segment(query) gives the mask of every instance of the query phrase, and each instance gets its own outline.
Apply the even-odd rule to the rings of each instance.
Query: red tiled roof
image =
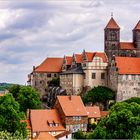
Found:
[[[139,30],[140,28],[140,20],[139,20],[134,29],[132,30]]]
[[[80,96],[57,96],[57,98],[61,106],[63,111],[66,116],[87,116],[87,113],[84,105],[82,101]]]
[[[72,61],[72,57],[70,56],[66,56],[67,65],[71,65]]]
[[[117,29],[121,29],[120,28],[112,16],[108,23],[106,27],[105,28]]]
[[[33,140],[56,140],[56,138],[55,138],[47,132],[40,132],[38,136],[32,139]]]
[[[140,58],[132,57],[115,57],[115,60],[117,65],[116,66],[118,69],[118,73],[121,74],[140,74]]]
[[[58,139],[70,134],[72,134],[68,131],[65,131],[55,136],[56,139]]]
[[[95,54],[95,52],[85,52],[87,59],[87,61],[91,62],[92,61]]]
[[[131,42],[120,42],[120,49],[130,50],[134,50],[135,48],[133,43]]]
[[[52,110],[43,109],[45,110],[41,109],[43,110],[31,110],[30,114],[30,118],[32,129],[32,131],[38,132],[42,132],[40,131],[44,132],[47,131],[45,132],[56,131],[65,131],[65,128],[62,126],[59,115],[56,109],[50,109]],[[53,121],[60,124],[59,125],[58,127],[54,126],[50,127],[47,122],[53,122]]]
[[[104,63],[108,62],[107,61],[107,58],[105,53],[101,52],[85,52],[87,59],[89,62],[93,61],[93,59],[95,56],[100,57],[101,57]]]
[[[105,53],[100,52],[96,52],[95,55],[96,56],[101,57],[104,63],[108,62],[107,61],[107,58]]]
[[[101,117],[100,110],[99,106],[86,106],[87,114],[88,114],[88,118],[100,118]]]
[[[82,54],[75,54],[76,63],[82,63]]]
[[[35,70],[35,72],[61,72],[61,68],[63,63],[63,58],[48,58],[40,64]]]
[[[100,113],[102,118],[103,117],[104,117],[108,115],[110,113],[107,111],[101,111]]]

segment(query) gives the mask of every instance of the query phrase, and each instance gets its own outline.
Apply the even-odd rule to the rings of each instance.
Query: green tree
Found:
[[[128,103],[123,102],[121,103],[117,103],[113,106],[112,107],[110,111],[109,116],[106,117],[102,119],[92,134],[90,138],[95,139],[129,139],[140,138],[140,105],[136,103],[132,103],[128,104]]]
[[[21,133],[18,131],[17,131],[13,134],[9,132],[5,131],[0,131],[0,139],[5,139],[9,140],[18,139],[25,139],[25,137],[21,134],[23,133]]]
[[[136,97],[132,97],[132,98],[125,100],[124,102],[129,103],[136,102],[134,103],[140,104],[140,98]]]
[[[115,99],[115,95],[114,93],[110,88],[102,86],[97,86],[99,87],[95,87],[89,91],[87,93],[83,98],[83,100],[85,104],[92,103],[93,106],[95,103],[102,103],[104,105],[105,109],[108,109],[109,101],[110,100],[111,100]]]
[[[37,109],[41,108],[41,103],[39,95],[37,91],[31,87],[29,86],[21,86],[18,94],[17,100],[20,105],[20,111],[22,111],[26,112],[28,108],[29,109]]]
[[[19,108],[19,104],[15,100],[11,94],[6,94],[5,96],[1,96],[0,99],[0,131],[6,131],[13,134],[18,130],[20,134],[21,133],[25,138],[27,134],[26,129],[26,124],[20,121],[24,119],[25,119],[23,113],[20,113]]]
[[[16,84],[10,87],[12,88],[9,88],[9,92],[12,93],[13,97],[16,99],[17,99],[20,88],[20,85]]]
[[[80,130],[78,130],[78,131],[74,133],[74,138],[77,139],[85,139],[85,137],[84,133]]]
[[[52,80],[48,82],[48,86],[50,86],[59,87],[60,85],[60,78],[54,78],[56,79],[52,79]]]

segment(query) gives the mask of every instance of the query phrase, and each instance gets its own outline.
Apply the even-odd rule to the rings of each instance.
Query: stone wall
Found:
[[[117,97],[117,101],[122,101],[128,99],[132,97],[140,97],[140,75],[119,75],[118,78],[118,86]]]
[[[69,95],[78,95],[82,92],[83,88],[84,79],[83,74],[61,74],[60,77],[60,86],[64,89],[66,90],[68,96]]]
[[[57,73],[41,73],[33,72],[31,81],[32,85],[31,86],[38,90],[40,94],[41,97],[45,94],[48,86],[48,81],[50,81],[55,78],[58,78],[59,76],[59,74]],[[52,75],[50,76],[52,77],[48,77],[48,74]]]

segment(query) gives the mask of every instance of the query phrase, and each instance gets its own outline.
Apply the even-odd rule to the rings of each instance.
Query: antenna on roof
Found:
[[[111,12],[111,17],[113,17],[113,12]]]

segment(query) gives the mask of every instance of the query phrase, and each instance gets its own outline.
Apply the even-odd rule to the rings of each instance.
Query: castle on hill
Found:
[[[75,53],[71,56],[64,56],[64,58],[47,58],[38,66],[33,68],[32,72],[29,76],[28,84],[36,88],[41,94],[41,96],[46,94],[48,83],[53,79],[60,78],[60,85],[62,89],[66,90],[67,95],[82,95],[86,91],[94,87],[99,86],[104,86],[108,87],[112,89],[116,92],[116,101],[122,101],[132,97],[140,97],[140,20],[136,25],[132,31],[133,35],[133,42],[120,42],[120,27],[112,16],[104,30],[104,52],[88,52],[84,50],[80,55]]]

